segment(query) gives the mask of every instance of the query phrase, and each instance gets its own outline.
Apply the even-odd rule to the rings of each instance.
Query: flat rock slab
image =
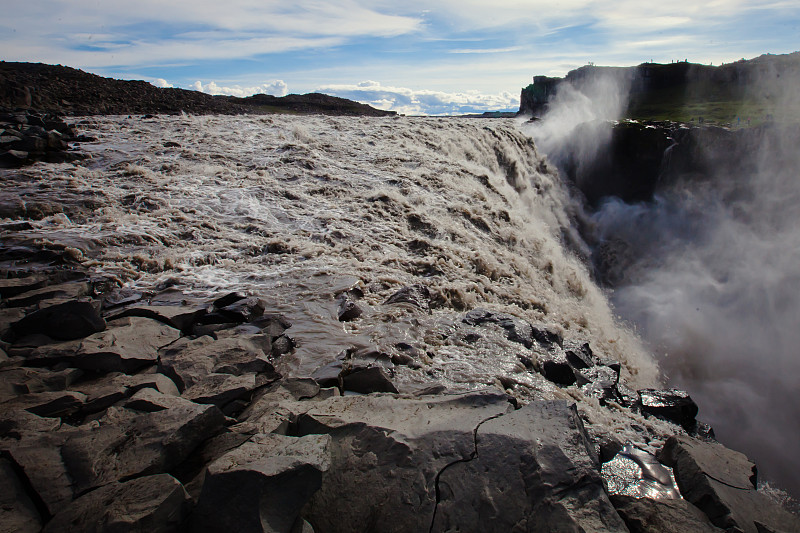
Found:
[[[91,291],[91,287],[89,283],[76,281],[46,286],[28,291],[4,300],[7,307],[24,307],[34,305],[43,300],[70,300],[89,295]]]
[[[760,525],[776,531],[800,531],[800,519],[786,511],[766,496],[755,490],[756,479],[755,465],[742,454],[726,448],[720,444],[707,442],[683,436],[674,436],[669,438],[662,451],[660,458],[664,463],[673,467],[676,480],[683,496],[706,514],[714,525],[721,528],[738,528],[746,533],[760,533]]]
[[[272,373],[274,368],[258,340],[262,336],[242,337],[228,337],[215,340],[207,335],[196,339],[182,338],[160,352],[160,371],[172,378],[182,392],[202,381],[210,374],[221,373],[236,375],[251,373]],[[270,346],[268,336],[263,339]]]
[[[134,316],[148,318],[162,322],[172,327],[184,332],[188,332],[197,320],[207,312],[207,306],[203,305],[138,305],[113,314],[109,319],[114,320],[120,318]]]
[[[94,533],[134,531],[153,533],[177,532],[188,514],[190,507],[189,497],[181,483],[167,473],[139,478],[122,483],[111,483],[78,498],[53,517],[43,531],[47,533],[65,532],[70,533]]]
[[[193,530],[200,532],[233,531],[268,532],[289,532],[297,521],[301,510],[308,500],[321,486],[323,472],[328,469],[330,460],[328,448],[331,440],[328,435],[311,435],[297,438],[280,435],[267,434],[257,436],[225,454],[208,466],[203,486],[193,518]]]
[[[631,496],[613,495],[610,499],[627,526],[631,533],[720,533],[721,530],[713,525],[705,514],[696,507],[684,499],[657,500],[644,498],[640,499]]]
[[[323,477],[322,484],[305,509],[303,516],[317,531],[336,532],[368,530],[387,532],[406,531],[429,531],[436,506],[436,478],[451,463],[470,459],[475,449],[475,430],[482,422],[505,413],[511,408],[506,395],[491,391],[456,395],[446,395],[414,398],[379,394],[364,396],[334,397],[312,404],[309,410],[297,418],[297,435],[327,434],[331,436],[331,466]],[[471,530],[481,530],[476,524]]]
[[[177,340],[180,336],[180,331],[155,320],[138,317],[128,317],[109,322],[107,331],[92,335],[84,340],[75,356],[75,366],[97,372],[117,372],[130,373],[157,362],[159,349]]]
[[[252,373],[239,376],[228,374],[222,374],[212,373],[184,391],[182,397],[197,403],[206,404],[213,404],[221,408],[234,401],[250,396],[256,387],[256,374]]]
[[[470,459],[453,463],[440,474],[437,483],[437,506],[431,531],[568,531],[627,532],[625,526],[606,495],[595,457],[575,407],[562,400],[534,402],[516,411],[489,420],[477,427],[475,451]]]

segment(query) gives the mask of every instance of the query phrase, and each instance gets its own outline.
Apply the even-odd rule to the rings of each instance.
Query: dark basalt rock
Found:
[[[69,301],[42,309],[26,315],[23,319],[11,324],[11,328],[18,337],[35,334],[44,334],[54,339],[61,340],[72,340],[82,338],[104,330],[107,325],[98,312],[94,303],[89,301]]]
[[[158,350],[177,340],[181,336],[179,331],[160,322],[148,318],[128,317],[109,322],[107,330],[85,338],[75,356],[74,366],[97,372],[121,372],[130,374],[146,366],[153,365],[158,361]]]
[[[344,293],[337,298],[338,303],[337,306],[337,314],[339,322],[345,322],[354,320],[361,316],[363,312],[352,297],[348,294]]]
[[[152,533],[177,532],[188,515],[190,508],[189,497],[181,483],[167,473],[139,478],[122,483],[117,482],[106,485],[78,498],[63,510],[56,514],[42,531],[46,533],[97,533],[115,531],[146,531]]]
[[[14,470],[12,463],[4,458],[0,458],[0,524],[4,531],[20,533],[40,533],[43,523],[42,516],[34,503],[25,489],[24,485]]]
[[[473,530],[502,532],[515,530],[538,531],[628,531],[606,496],[602,480],[597,470],[597,460],[591,448],[576,409],[563,401],[534,402],[518,410],[486,421],[476,429],[475,450],[469,460],[456,462],[441,472],[437,480],[437,501],[431,531],[466,531]]]
[[[299,517],[301,509],[322,484],[322,478],[330,463],[329,455],[330,437],[326,435],[312,435],[298,438],[272,434],[256,436],[225,454],[208,466],[199,498],[193,517],[192,530],[200,532],[215,532],[227,530],[260,532],[264,531],[291,532],[295,523],[303,521]]]
[[[687,392],[676,389],[667,390],[651,389],[638,390],[640,407],[642,412],[668,420],[682,426],[689,431],[695,424],[695,418],[698,412],[698,408]]]
[[[341,386],[344,391],[349,391],[367,394],[377,392],[397,393],[398,391],[391,381],[384,369],[378,366],[364,368],[358,368],[348,373],[341,376]]]
[[[684,499],[657,500],[636,498],[632,496],[618,495],[613,495],[609,498],[631,533],[720,533],[721,530],[714,526],[705,514],[696,507]]]
[[[723,529],[736,528],[746,533],[759,533],[765,526],[776,531],[800,531],[800,519],[786,511],[763,494],[756,490],[756,467],[743,454],[728,449],[717,443],[711,443],[683,436],[674,436],[669,438],[659,457],[664,463],[673,467],[676,480],[683,496],[706,514],[714,525]]]
[[[421,284],[415,284],[403,288],[394,293],[386,300],[385,304],[389,305],[394,304],[409,304],[423,310],[430,310],[431,296],[429,289],[425,286]]]
[[[470,325],[480,325],[491,323],[499,325],[505,332],[509,340],[522,344],[527,348],[539,347],[545,349],[562,345],[562,339],[559,334],[544,328],[535,327],[519,318],[500,313],[495,313],[479,307],[466,314],[462,321]]]

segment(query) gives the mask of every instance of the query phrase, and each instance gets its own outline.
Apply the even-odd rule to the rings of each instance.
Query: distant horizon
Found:
[[[85,1],[44,0],[9,6],[0,25],[0,41],[6,60],[60,64],[116,79],[140,79],[162,87],[175,87],[233,96],[301,94],[319,92],[406,114],[465,114],[517,109],[520,89],[531,83],[533,75],[559,76],[590,63],[600,66],[634,66],[645,62],[668,63],[678,60],[717,65],[767,54],[782,55],[800,49],[800,5],[763,0],[725,0],[707,3],[676,0],[668,5],[647,6],[631,1],[609,3],[595,0],[571,0],[556,7],[541,0],[526,1],[500,0],[489,6],[475,0],[444,0],[433,5],[412,0],[400,6],[385,1],[339,0],[323,3],[307,0],[286,4],[233,0],[221,5],[204,0],[177,0],[167,5],[150,0],[131,4],[110,0],[99,5]]]

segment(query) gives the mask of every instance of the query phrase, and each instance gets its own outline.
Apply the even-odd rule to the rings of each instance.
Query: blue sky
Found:
[[[598,65],[634,65],[645,61],[668,62],[674,59],[717,64],[767,53],[785,53],[800,50],[800,3],[796,0],[677,0],[654,2],[643,0],[478,1],[472,0],[417,1],[315,0],[214,0],[137,0],[36,0],[6,4],[0,26],[0,59],[63,64],[108,77],[146,80],[157,85],[199,89],[210,93],[246,95],[261,92],[278,95],[319,91],[410,114],[448,114],[517,108],[520,89],[536,74],[561,75],[590,61]]]

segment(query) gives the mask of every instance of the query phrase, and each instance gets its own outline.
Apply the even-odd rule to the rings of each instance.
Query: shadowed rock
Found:
[[[609,497],[631,533],[720,533],[721,530],[714,526],[703,512],[687,501],[682,499],[663,500],[639,499],[632,496],[614,495]]]
[[[4,458],[0,458],[0,527],[4,531],[22,533],[38,533],[42,527],[42,517],[26,491],[23,484],[15,472],[11,462]]]
[[[53,339],[62,340],[72,340],[82,338],[104,330],[106,326],[105,322],[96,310],[94,303],[86,301],[71,301],[54,305],[31,313],[10,326],[18,337],[35,334],[44,334]]]
[[[720,444],[706,442],[683,436],[674,436],[669,438],[659,458],[665,463],[673,467],[677,483],[683,496],[706,514],[714,525],[721,528],[738,528],[746,533],[760,533],[762,526],[778,531],[800,531],[800,519],[784,510],[766,496],[755,490],[756,482],[756,467],[743,454],[726,448]]]
[[[301,509],[321,485],[323,473],[328,469],[330,461],[328,448],[331,438],[326,435],[312,435],[298,438],[271,434],[253,436],[251,440],[230,451],[209,465],[193,518],[193,530],[198,532],[237,531],[262,532],[289,532],[298,520]]]
[[[139,531],[151,533],[162,533],[177,532],[188,514],[190,506],[188,494],[177,480],[167,473],[143,477],[122,483],[111,483],[78,498],[54,516],[44,529],[45,533],[65,532],[70,533],[89,533]]]

